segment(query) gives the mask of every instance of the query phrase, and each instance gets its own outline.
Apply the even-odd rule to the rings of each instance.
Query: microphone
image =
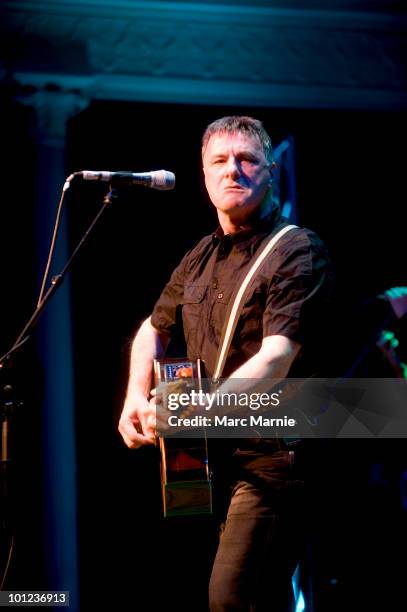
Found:
[[[83,180],[109,182],[121,182],[132,185],[142,185],[159,190],[170,190],[174,188],[175,184],[175,174],[166,170],[160,170],[142,173],[135,173],[124,171],[110,172],[112,171],[97,171],[85,170],[83,171],[75,172],[72,177],[76,176],[82,178]]]

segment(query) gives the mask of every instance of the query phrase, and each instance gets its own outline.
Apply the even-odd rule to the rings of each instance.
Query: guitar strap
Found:
[[[266,239],[266,243],[264,247],[259,249],[259,252],[255,256],[245,277],[233,294],[230,301],[223,328],[218,350],[212,384],[217,385],[221,377],[236,327],[239,318],[247,295],[251,287],[251,284],[256,275],[282,236],[299,226],[293,225],[286,225],[279,231],[275,235],[273,231]]]

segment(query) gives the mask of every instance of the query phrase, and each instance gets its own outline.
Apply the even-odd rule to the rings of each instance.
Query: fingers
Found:
[[[138,397],[127,400],[120,419],[118,428],[125,444],[132,449],[147,445],[156,444],[157,433],[165,435],[170,431],[175,434],[173,425],[170,427],[168,419],[170,414],[165,407],[165,399],[161,389],[151,389],[149,401],[144,397]]]
[[[151,422],[154,422],[154,431],[161,433],[168,429],[168,412],[164,409],[161,396],[154,395],[149,402],[151,408],[153,412]]]
[[[402,318],[406,314],[407,310],[407,287],[394,287],[385,291],[384,296],[390,303],[397,318]]]
[[[128,447],[133,449],[138,448],[141,446],[154,444],[156,443],[155,428],[155,420],[154,415],[145,415],[145,417],[136,421],[129,417],[123,417],[120,419],[118,428],[124,442]],[[143,425],[143,420],[144,422],[144,428]]]

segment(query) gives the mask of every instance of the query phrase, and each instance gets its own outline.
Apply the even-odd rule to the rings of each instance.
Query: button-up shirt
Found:
[[[222,376],[226,376],[259,351],[263,337],[281,335],[301,344],[302,349],[290,373],[291,376],[306,376],[314,366],[315,357],[319,350],[319,341],[326,332],[323,324],[330,300],[332,285],[331,267],[325,246],[317,235],[308,229],[298,228],[290,231],[281,238],[257,273],[242,309]],[[171,276],[153,310],[151,322],[160,332],[174,334],[177,323],[181,318],[189,359],[201,358],[204,362],[207,375],[211,376],[214,371],[219,343],[229,302],[237,284],[241,283],[249,269],[253,256],[272,232],[276,233],[288,222],[281,218],[274,222],[269,218],[255,222],[250,228],[226,235],[219,227],[213,234],[206,236],[190,251],[186,254]]]

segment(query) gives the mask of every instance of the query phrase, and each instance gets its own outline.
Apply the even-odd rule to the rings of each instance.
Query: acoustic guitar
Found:
[[[209,468],[207,439],[203,430],[201,438],[188,438],[175,435],[160,436],[159,441],[161,472],[161,481],[164,517],[169,517],[185,515],[212,514],[212,488]],[[187,393],[193,390],[199,392],[202,388],[202,372],[203,366],[201,360],[175,359],[154,360],[154,370],[155,386],[164,389],[164,405],[166,393],[176,394]]]

